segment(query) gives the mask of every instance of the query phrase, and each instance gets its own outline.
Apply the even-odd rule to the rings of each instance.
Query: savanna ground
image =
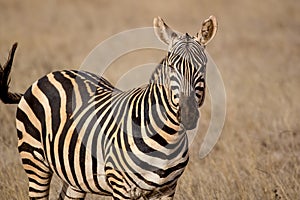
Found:
[[[210,100],[209,95],[201,112],[200,130],[190,149],[190,162],[178,185],[176,199],[299,199],[300,193],[300,66],[300,3],[296,0],[287,0],[283,1],[271,0],[262,1],[256,0],[219,0],[207,1],[193,0],[181,1],[177,0],[169,1],[152,0],[148,1],[78,1],[34,1],[0,0],[0,60],[3,64],[13,42],[18,41],[19,45],[15,59],[12,75],[11,88],[15,91],[24,92],[35,80],[51,71],[70,68],[77,69],[89,52],[98,44],[112,35],[133,28],[151,26],[153,17],[158,15],[164,18],[169,25],[182,32],[196,33],[199,29],[202,20],[212,14],[218,18],[219,30],[216,37],[208,46],[208,50],[221,71],[227,94],[227,114],[224,128],[221,136],[213,151],[203,159],[199,158],[199,147],[206,132],[210,118]],[[22,168],[17,150],[17,137],[14,118],[16,106],[0,104],[0,189],[1,199],[27,199],[27,178]],[[122,57],[107,76],[114,82],[130,67],[150,62],[158,62],[166,54],[161,51],[144,50]],[[59,180],[55,178],[52,183],[51,199],[56,199],[61,186]],[[86,199],[102,199],[102,197],[88,195]]]

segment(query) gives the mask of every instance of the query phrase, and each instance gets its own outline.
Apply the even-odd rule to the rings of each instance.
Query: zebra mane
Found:
[[[150,78],[150,84],[154,84],[153,83],[164,85],[167,86],[169,85],[171,68],[168,66],[167,61],[167,57],[165,57],[157,66],[153,72]]]

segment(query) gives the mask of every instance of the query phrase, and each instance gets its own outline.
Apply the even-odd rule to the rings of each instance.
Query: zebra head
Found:
[[[204,21],[200,30],[196,36],[191,36],[187,33],[185,34],[181,34],[173,30],[159,17],[154,19],[154,27],[157,37],[163,42],[168,45],[168,54],[161,64],[161,70],[162,72],[164,67],[167,72],[169,81],[168,82],[171,93],[172,102],[177,106],[179,106],[178,113],[178,118],[180,122],[186,130],[194,129],[197,125],[199,117],[199,113],[198,109],[203,103],[205,95],[205,79],[207,58],[204,51],[207,44],[212,40],[216,33],[217,29],[217,22],[215,17],[213,16]]]

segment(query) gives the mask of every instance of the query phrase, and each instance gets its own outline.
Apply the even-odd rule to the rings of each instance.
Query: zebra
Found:
[[[155,33],[160,40],[169,46],[167,55],[155,69],[147,85],[126,91],[122,91],[116,88],[104,78],[86,71],[74,70],[64,70],[52,72],[33,83],[24,94],[9,92],[10,74],[17,43],[13,45],[6,63],[2,68],[0,64],[0,99],[6,104],[18,104],[16,114],[16,124],[18,140],[18,148],[24,169],[28,177],[30,199],[48,199],[51,179],[54,173],[62,180],[63,184],[59,199],[84,199],[87,193],[93,193],[101,195],[110,196],[114,199],[173,199],[178,181],[189,161],[187,131],[195,128],[200,117],[198,108],[202,106],[205,96],[205,82],[207,58],[205,54],[205,47],[216,34],[217,22],[215,17],[211,16],[203,22],[201,29],[197,35],[181,34],[172,29],[159,17],[154,18],[153,22]]]

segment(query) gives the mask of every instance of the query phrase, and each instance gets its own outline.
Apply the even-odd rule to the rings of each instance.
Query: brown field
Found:
[[[128,29],[152,25],[153,17],[160,15],[170,25],[179,31],[194,34],[199,30],[202,20],[212,14],[218,18],[219,28],[216,38],[209,44],[208,50],[221,71],[227,94],[227,113],[225,125],[220,139],[212,152],[203,159],[198,158],[199,147],[206,132],[210,118],[210,101],[208,97],[202,110],[201,127],[198,135],[191,146],[190,153],[190,162],[184,174],[181,178],[177,189],[176,200],[183,199],[287,199],[294,200],[300,198],[300,42],[300,3],[296,0],[287,0],[283,1],[273,0],[260,1],[232,0],[225,1],[219,0],[208,1],[194,0],[181,1],[177,0],[170,1],[119,1],[97,0],[87,1],[44,1],[32,0],[28,1],[0,0],[0,62],[4,64],[13,41],[19,42],[12,73],[11,89],[22,93],[38,78],[54,70],[73,68],[77,69],[89,52],[98,44],[112,35]],[[0,103],[0,189],[1,199],[9,199],[23,200],[27,199],[27,178],[22,168],[17,148],[17,136],[15,128],[15,105],[4,105]],[[107,76],[114,82],[123,74],[122,70],[148,62],[159,62],[165,52],[146,50],[120,58],[121,59]],[[54,178],[51,193],[51,199],[56,199],[60,189],[59,179]],[[86,199],[103,199],[98,196],[88,195]]]

